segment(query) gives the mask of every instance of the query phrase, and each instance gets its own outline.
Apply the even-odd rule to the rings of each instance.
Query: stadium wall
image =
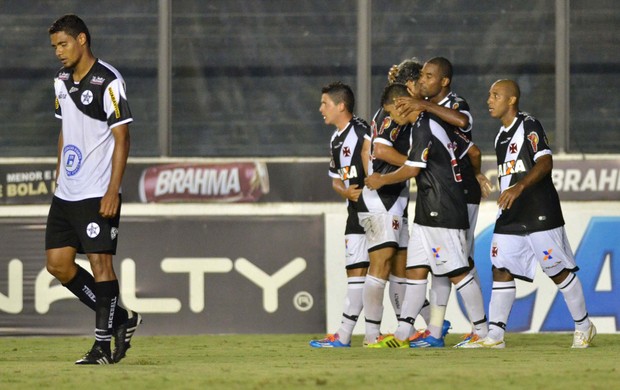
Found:
[[[320,333],[338,328],[345,291],[343,231],[347,212],[342,202],[335,198],[326,175],[326,159],[291,161],[270,160],[226,161],[204,160],[132,161],[124,182],[125,198],[116,267],[120,277],[122,304],[142,312],[147,320],[143,334],[232,333]],[[53,160],[0,162],[0,229],[3,239],[0,245],[0,335],[21,334],[90,334],[93,321],[82,305],[55,282],[44,267],[44,228],[53,182]],[[562,199],[568,237],[575,252],[590,313],[602,333],[618,332],[620,274],[617,270],[620,250],[620,165],[617,157],[575,158],[557,157],[554,180]],[[571,331],[573,326],[561,297],[548,279],[541,274],[533,284],[518,282],[518,299],[511,315],[509,330],[525,332]],[[496,209],[494,201],[484,201],[476,230],[476,261],[487,305],[490,296],[491,282],[489,250]],[[453,324],[453,332],[468,332],[468,326],[457,298],[453,296],[446,316]],[[392,331],[396,325],[390,304],[386,298],[384,332]],[[494,164],[485,160],[485,172],[492,177]],[[363,325],[358,325],[356,332],[363,333]],[[85,256],[78,257],[87,266]]]

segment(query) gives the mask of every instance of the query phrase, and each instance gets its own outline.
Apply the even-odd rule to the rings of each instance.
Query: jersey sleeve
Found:
[[[432,146],[432,133],[427,126],[415,126],[411,132],[411,147],[408,158],[405,164],[411,166],[423,168],[426,168],[429,151]]]
[[[129,106],[126,95],[124,82],[118,78],[111,81],[106,87],[104,94],[104,111],[106,112],[107,122],[110,128],[133,121],[132,115]]]
[[[552,154],[544,129],[541,123],[533,117],[527,116],[524,121],[525,144],[533,157],[535,162],[539,157]]]

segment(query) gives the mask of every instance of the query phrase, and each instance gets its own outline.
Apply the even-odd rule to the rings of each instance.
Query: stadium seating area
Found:
[[[339,79],[356,87],[356,0],[287,1],[267,2],[174,0],[172,6],[172,155],[178,157],[282,156],[326,156],[329,133],[318,112],[321,85]],[[437,55],[448,57],[455,66],[453,89],[468,100],[475,118],[475,141],[489,153],[498,124],[486,114],[486,98],[489,85],[498,78],[514,78],[522,85],[522,108],[540,118],[553,143],[555,131],[555,10],[553,1],[527,0],[514,3],[484,1],[468,2],[453,0],[422,2],[399,1],[372,1],[372,105],[376,108],[389,66],[413,55],[423,60]],[[157,66],[158,2],[46,0],[23,6],[11,1],[0,4],[0,33],[4,37],[0,68],[0,117],[3,121],[0,137],[5,157],[54,156],[59,123],[53,117],[52,77],[60,65],[50,48],[47,27],[59,16],[72,11],[84,18],[92,33],[94,53],[118,68],[125,77],[135,122],[132,126],[132,156],[159,156],[157,129]],[[620,143],[615,135],[620,127],[620,111],[612,91],[620,90],[620,48],[615,37],[620,20],[620,2],[609,0],[570,1],[570,153],[617,153]]]

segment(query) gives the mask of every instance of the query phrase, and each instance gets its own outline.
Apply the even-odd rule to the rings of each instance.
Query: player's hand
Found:
[[[424,100],[412,97],[400,97],[395,99],[395,107],[399,114],[405,117],[413,112],[417,112],[424,111],[425,107]]]
[[[380,189],[383,185],[380,174],[375,172],[371,175],[365,178],[365,185],[371,190],[375,190]]]
[[[120,204],[119,193],[106,193],[102,198],[100,204],[100,208],[99,213],[102,217],[107,218],[112,218],[116,216],[118,212],[118,209]]]
[[[488,178],[487,178],[484,174],[480,173],[476,175],[476,178],[479,184],[480,185],[482,198],[487,198],[491,192],[492,190],[492,185]]]
[[[347,198],[348,199],[352,201],[357,202],[362,192],[362,191],[356,183],[355,185],[351,185],[347,188],[345,193]]]
[[[503,191],[500,195],[497,201],[498,206],[503,210],[510,209],[515,201],[521,194],[523,190],[523,186],[518,183]]]
[[[392,65],[388,73],[388,81],[390,84],[394,83],[399,70],[398,65]]]

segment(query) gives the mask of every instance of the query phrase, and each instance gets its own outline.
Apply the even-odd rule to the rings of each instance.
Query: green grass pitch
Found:
[[[354,336],[353,348],[331,349],[312,349],[307,341],[323,335],[251,335],[135,336],[126,358],[120,364],[108,366],[77,366],[73,364],[91,345],[91,339],[83,337],[0,337],[0,389],[179,389],[300,389],[309,388],[332,389],[449,389],[454,390],[477,389],[614,389],[620,385],[620,334],[598,334],[591,349],[571,350],[572,334],[510,334],[506,337],[507,348],[503,350],[465,350],[448,347],[440,349],[379,350],[362,348],[362,336]],[[446,340],[450,346],[460,341],[460,335],[449,334]]]

